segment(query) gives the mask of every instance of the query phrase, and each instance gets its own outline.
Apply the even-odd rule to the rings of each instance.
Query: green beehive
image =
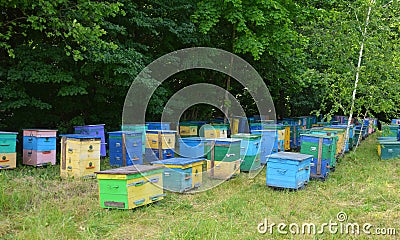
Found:
[[[244,156],[242,160],[244,160],[243,161],[240,166],[240,170],[244,172],[247,172],[256,170],[260,168],[261,168],[261,163],[260,154],[258,154],[254,156]]]
[[[163,191],[163,175],[164,171],[163,167],[159,166],[135,165],[133,166],[123,167],[96,172],[99,188],[99,196],[100,206],[104,208],[131,209],[158,201],[163,199],[165,195]]]
[[[382,160],[386,160],[391,159],[400,158],[400,142],[398,141],[392,141],[394,142],[388,141],[379,141],[378,148],[378,154]]]
[[[233,138],[241,139],[241,147],[240,152],[241,158],[243,161],[240,167],[241,172],[242,171],[246,171],[246,172],[258,169],[261,167],[260,156],[261,151],[260,150],[261,139],[261,135],[252,134],[240,133],[232,135],[232,139]]]
[[[382,136],[385,137],[397,137],[397,136],[399,125],[383,125],[382,128]]]
[[[313,155],[315,157],[313,158],[318,158],[319,148],[320,141],[322,141],[321,154],[321,158],[325,160],[329,160],[330,164],[330,167],[335,167],[336,165],[336,160],[335,156],[337,145],[338,137],[336,136],[331,135],[329,136],[325,134],[302,134],[301,137],[301,146],[300,153]]]
[[[207,159],[210,160],[218,161],[231,162],[241,159],[240,154],[241,140],[239,139],[225,138],[209,138],[204,140],[206,141],[205,147],[205,151],[207,154]],[[214,159],[211,158],[214,156]]]

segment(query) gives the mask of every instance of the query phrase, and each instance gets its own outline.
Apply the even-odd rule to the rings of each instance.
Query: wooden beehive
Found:
[[[94,173],[100,170],[100,156],[101,138],[86,135],[76,134],[71,134],[67,135],[62,135],[61,144],[61,153],[60,174],[62,178],[71,177],[94,177]]]

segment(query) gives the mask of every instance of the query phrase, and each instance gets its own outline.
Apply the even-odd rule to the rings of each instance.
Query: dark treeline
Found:
[[[284,117],[307,115],[314,113],[348,114],[351,100],[363,29],[367,27],[359,86],[357,90],[355,109],[356,114],[374,114],[385,120],[398,114],[400,88],[399,79],[400,54],[399,45],[400,7],[398,1],[332,1],[236,0],[223,0],[117,1],[71,1],[67,0],[51,1],[14,0],[0,2],[0,129],[18,131],[22,128],[56,128],[63,132],[70,131],[72,125],[105,123],[110,131],[119,129],[125,96],[133,80],[145,66],[164,54],[184,48],[201,46],[219,48],[236,54],[248,61],[262,76],[274,100],[277,116]],[[164,105],[174,93],[186,86],[201,82],[214,84],[226,89],[228,76],[208,70],[197,70],[178,73],[161,85],[153,96],[146,114],[149,121],[159,121]],[[238,98],[248,115],[258,114],[252,99],[239,83],[231,78],[229,91]],[[182,116],[183,120],[204,120],[219,116],[221,112],[208,105],[197,105],[192,107]],[[368,7],[372,8],[369,25],[365,26]]]

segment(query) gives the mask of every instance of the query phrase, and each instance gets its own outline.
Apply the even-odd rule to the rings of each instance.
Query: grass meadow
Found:
[[[83,180],[79,179],[61,180],[59,176],[59,165],[40,168],[19,165],[17,169],[0,171],[0,239],[7,239],[355,239],[400,238],[400,160],[379,160],[376,149],[377,145],[376,137],[379,133],[370,136],[361,144],[355,153],[351,152],[342,157],[336,169],[326,181],[311,181],[303,191],[274,190],[265,185],[265,169],[252,180],[244,172],[238,177],[224,183],[208,191],[194,194],[182,194],[168,193],[166,199],[158,203],[131,210],[109,210],[100,208],[98,201],[98,188],[96,179]],[[279,233],[277,226],[273,231],[262,234],[257,231],[258,226],[265,218],[270,223],[290,225],[294,223],[300,226],[304,223],[314,223],[317,227],[329,222],[344,223],[357,223],[361,227],[367,224],[373,225],[370,229],[371,235],[366,234],[360,228],[360,235],[340,233],[340,225],[336,234],[330,233],[328,228],[324,228],[325,232],[321,234],[305,234]],[[396,227],[396,235],[389,236],[375,235],[375,229],[387,232]],[[339,222],[336,215],[340,212],[347,213],[347,220]],[[282,230],[290,231],[288,227]]]

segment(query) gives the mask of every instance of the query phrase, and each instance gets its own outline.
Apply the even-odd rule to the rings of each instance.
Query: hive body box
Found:
[[[312,129],[306,133],[313,134],[319,134],[326,135],[331,134],[329,135],[337,136],[336,149],[335,157],[336,155],[336,157],[340,155],[345,149],[344,140],[344,134],[343,130],[342,133],[338,133],[338,131],[334,130],[317,130]]]
[[[205,149],[207,156],[207,169],[209,177],[219,179],[226,180],[232,178],[240,173],[240,166],[242,161],[240,155],[240,150],[241,140],[239,139],[225,138],[227,139],[219,138],[214,139],[206,139],[207,143]]]
[[[400,142],[398,141],[393,141],[387,140],[389,141],[380,140],[378,146],[378,154],[381,159],[384,160],[399,158],[400,158]]]
[[[240,170],[246,172],[256,170],[260,168],[261,167],[260,156],[260,146],[261,136],[259,135],[240,133],[241,134],[236,134],[232,135],[232,138],[241,139],[241,145],[240,154],[242,162],[240,168]]]
[[[0,132],[0,169],[12,169],[16,168],[16,150],[17,132]]]
[[[193,123],[187,122],[181,122],[179,125],[179,133],[181,137],[193,137],[198,136],[199,132],[199,130],[198,132],[199,126]]]
[[[230,119],[230,124],[231,134],[244,133],[248,133],[249,127],[248,122],[246,117],[235,116],[231,118]]]
[[[214,124],[212,125],[204,125],[200,127],[200,136],[206,138],[227,138],[228,136],[229,125],[227,124]]]
[[[144,161],[145,163],[149,163],[162,159],[169,159],[174,157],[175,155],[175,150],[173,149],[163,149],[160,151],[157,149],[146,148],[145,151],[145,156]],[[161,151],[161,155],[160,153]]]
[[[143,164],[142,143],[142,133],[140,132],[117,131],[115,132],[109,132],[109,148],[110,166],[130,166],[136,164]],[[125,145],[125,149],[123,149],[123,145]]]
[[[260,163],[265,165],[266,164],[267,156],[273,153],[279,152],[278,151],[278,142],[277,131],[273,130],[252,130],[252,134],[256,134],[261,136],[260,147]]]
[[[163,131],[155,130],[147,130],[146,133],[146,148],[159,149],[161,146],[161,149],[174,149],[175,145],[176,131],[168,130],[161,130]]]
[[[349,130],[349,138],[348,145],[346,145],[346,152],[347,152],[353,148],[355,140],[354,139],[355,134],[354,129],[354,125],[350,125]],[[341,129],[345,131],[346,131],[347,127],[347,125],[332,125],[328,127],[331,129]],[[346,134],[346,132],[343,133]]]
[[[382,136],[385,137],[397,137],[399,126],[400,125],[383,125],[382,128]]]
[[[214,139],[206,139],[207,143],[206,142],[205,150],[207,154],[207,158],[208,160],[212,160],[212,158],[216,161],[233,162],[239,160],[240,160],[240,150],[241,140],[239,139],[225,138],[226,139],[221,138],[218,138]]]
[[[290,132],[288,133],[286,132],[286,128],[284,125],[280,124],[265,124],[267,125],[263,125],[263,129],[270,130],[275,130],[277,131],[278,139],[278,151],[284,151],[286,145],[286,149],[288,145],[290,148]]]
[[[213,124],[213,127],[219,132],[219,136],[218,134],[217,137],[222,138],[226,138],[228,137],[229,125],[230,124]]]
[[[187,138],[182,138],[178,139],[179,147],[178,152],[179,156],[187,158],[203,158],[205,155],[205,145],[207,142],[204,138],[198,137],[189,137]]]
[[[172,158],[170,159],[152,162],[153,165],[165,167],[164,170],[163,182],[164,190],[175,192],[180,192],[180,193],[191,190],[191,189],[200,187],[202,184],[202,169],[205,159],[183,158]]]
[[[338,144],[339,147],[342,146],[340,153],[349,152],[349,142],[346,142],[346,128],[341,127],[329,126],[330,127],[325,127],[324,130],[332,131],[336,131],[339,138],[338,139],[338,143],[341,142],[341,145]],[[338,126],[342,126],[340,125],[335,125]]]
[[[104,128],[105,124],[100,124],[96,125],[90,125],[78,126],[74,126],[74,130],[75,134],[79,134],[86,135],[101,139],[100,154],[101,157],[105,157],[106,155],[106,147],[105,136],[105,132]]]
[[[291,135],[289,137],[290,139],[289,146],[287,146],[287,142],[286,141],[285,150],[293,149],[297,149],[300,145],[300,127],[295,119],[286,118],[284,119],[279,121],[279,123],[283,124],[286,128],[288,132],[288,133],[285,132],[285,134],[287,134]]]
[[[121,126],[121,130],[123,131],[140,132],[142,133],[142,156],[145,152],[146,144],[146,132],[148,128],[148,126],[147,125],[139,124],[124,124]]]
[[[78,134],[68,134],[66,135],[61,135],[61,155],[60,174],[62,178],[71,177],[94,177],[94,173],[100,170],[100,153],[101,139],[100,137],[96,138],[91,136]]]
[[[301,144],[300,153],[305,154],[313,155],[310,177],[315,178],[325,179],[328,175],[331,169],[335,168],[336,164],[336,157],[335,159],[337,136],[330,136],[319,134],[301,134]]]
[[[174,157],[175,150],[176,134],[177,131],[169,130],[146,130],[146,141],[145,160],[146,164],[156,160],[160,160],[172,158]]]
[[[266,176],[266,185],[268,186],[280,188],[297,189],[302,188],[309,182],[310,174],[310,166],[313,156],[311,155],[297,153],[287,152],[279,152],[269,156],[268,158]]]
[[[208,175],[210,178],[223,180],[227,180],[236,176],[240,174],[241,159],[230,162],[219,161],[215,161],[207,160],[207,169]]]
[[[56,165],[56,138],[57,130],[37,129],[23,129],[23,164],[28,165],[37,166],[41,166],[49,164]]]
[[[96,172],[99,185],[99,200],[101,208],[131,209],[164,199],[165,194],[163,192],[163,168],[158,166],[136,165]]]

